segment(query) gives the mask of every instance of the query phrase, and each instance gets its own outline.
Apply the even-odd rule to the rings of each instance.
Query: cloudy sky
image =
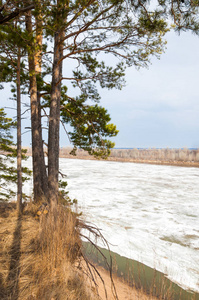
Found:
[[[108,91],[102,90],[101,94],[102,98],[101,104],[107,108],[112,118],[112,122],[117,125],[119,132],[118,136],[114,140],[117,148],[124,147],[130,148],[151,147],[166,147],[179,148],[183,147],[194,148],[199,147],[199,37],[193,35],[189,33],[184,33],[179,36],[173,32],[166,35],[168,43],[166,52],[162,55],[160,60],[152,59],[152,63],[148,69],[135,70],[133,67],[127,70],[126,79],[126,86],[122,91],[114,90]],[[9,95],[8,89],[1,92],[1,107],[6,106],[13,106],[12,101],[8,101]],[[70,145],[63,130],[61,130],[61,146],[65,146]],[[23,145],[30,145],[30,133],[23,134]],[[23,127],[29,126],[28,120],[23,120]],[[8,114],[13,116],[15,111],[7,109]]]
[[[184,33],[179,36],[173,32],[167,35],[167,51],[162,55],[160,61],[154,58],[148,69],[142,69],[138,71],[132,68],[127,71],[126,81],[127,81],[126,87],[121,91],[114,91],[104,92],[102,103],[108,110],[112,116],[112,120],[117,126],[120,132],[115,139],[116,147],[170,147],[174,148],[185,147],[191,148],[199,147],[199,37],[193,35],[189,33]]]

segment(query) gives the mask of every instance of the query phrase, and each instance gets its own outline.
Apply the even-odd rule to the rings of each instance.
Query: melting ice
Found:
[[[70,197],[78,199],[79,210],[83,212],[86,221],[96,225],[110,244],[110,249],[121,255],[141,262],[166,274],[171,279],[186,289],[190,289],[199,292],[199,192],[198,188],[199,180],[199,168],[191,168],[142,164],[99,161],[94,161],[60,158],[60,170],[67,175],[68,188]],[[29,188],[29,184],[24,187],[26,193]]]
[[[60,164],[63,173],[67,174],[69,195],[73,198],[78,199],[79,208],[83,213],[88,221],[94,224],[100,228],[102,233],[109,242],[111,250],[121,255],[132,259],[137,260],[166,274],[169,278],[185,288],[194,290],[199,292],[199,192],[198,188],[199,180],[199,169],[182,167],[127,163],[100,161],[94,161],[67,159],[61,159]]]

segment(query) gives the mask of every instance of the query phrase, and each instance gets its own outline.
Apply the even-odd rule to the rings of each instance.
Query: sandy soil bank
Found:
[[[146,295],[140,290],[137,290],[131,287],[120,278],[116,276],[113,276],[114,283],[118,299],[119,300],[153,300],[158,299],[148,295]],[[99,289],[99,296],[100,296],[102,300],[107,300],[105,299],[111,300],[115,300],[114,293],[113,286],[110,277],[109,273],[103,268],[99,266],[96,266],[105,284],[107,295],[107,299],[106,297],[105,290],[102,281],[98,277],[97,280],[96,278]]]
[[[8,276],[11,257],[9,249],[13,242],[13,234],[16,233],[16,214],[14,214],[16,207],[16,203],[4,203],[0,202],[0,254],[1,252],[0,259],[0,298],[5,300],[4,295]],[[122,281],[122,279],[114,275],[113,278],[115,289],[113,287],[109,272],[103,268],[99,266],[95,265],[103,281],[97,275],[95,279],[98,286],[98,291],[100,298],[96,296],[95,291],[92,299],[105,300],[105,299],[112,300],[154,300],[156,299],[146,295],[140,291],[136,290],[132,288]],[[88,288],[90,292],[95,290],[88,277],[85,277],[86,283],[84,284],[88,284]],[[25,237],[24,235],[27,230],[25,222],[23,223],[22,230],[22,236]],[[23,248],[24,241],[22,241],[21,246],[21,251],[23,252],[25,248]],[[25,221],[28,222],[28,216]],[[19,295],[19,300],[22,299]],[[30,299],[37,299],[35,297]],[[103,283],[105,284],[105,290]],[[82,298],[80,299],[78,300],[83,300]]]
[[[8,276],[12,270],[14,275],[18,276],[17,266],[11,269],[11,265],[12,259],[16,264],[20,263],[26,270],[27,262],[27,257],[29,257],[32,261],[34,253],[29,251],[30,241],[34,234],[37,234],[38,228],[38,221],[34,218],[27,214],[24,215],[22,222],[22,226],[19,231],[18,224],[19,220],[15,211],[16,207],[16,203],[0,203],[0,299],[16,299],[14,298],[4,298],[7,290],[7,283]],[[88,268],[84,267],[83,262],[81,265],[77,262],[81,268],[75,268],[75,274],[81,273],[81,275],[88,274],[84,276],[83,286],[94,295],[91,299],[100,300],[139,300],[155,300],[156,298],[142,291],[154,292],[154,287],[156,292],[158,291],[160,286],[162,299],[173,300],[199,300],[199,294],[185,293],[174,291],[171,284],[167,285],[165,279],[163,284],[159,281],[156,282],[156,278],[144,270],[144,281],[148,283],[148,274],[154,284],[150,284],[150,288],[146,290],[142,284],[142,269],[138,269],[139,280],[141,289],[136,289],[129,286],[122,278],[115,275],[112,276],[113,280],[111,280],[110,273],[101,266],[93,262],[89,255],[89,261],[94,264],[100,276],[95,275],[94,277],[98,287],[98,291],[100,298],[96,296],[96,290],[94,285],[87,275],[89,275]],[[12,252],[13,243],[15,235],[20,233],[21,239],[19,246],[18,243],[18,234],[17,237],[16,244],[19,248],[16,252]],[[24,274],[28,276],[28,274],[22,272],[20,277],[17,282],[24,282]],[[134,272],[133,282],[136,283],[136,272]],[[29,299],[29,297],[21,298],[20,295],[17,299]],[[130,283],[130,272],[127,279]],[[120,262],[124,268],[124,262],[120,261]],[[75,298],[75,299],[84,300],[84,298]],[[30,277],[30,283],[32,283],[32,277]],[[14,292],[15,285],[13,285],[13,290]],[[33,299],[37,300],[39,299],[34,297]],[[44,298],[47,299],[55,299],[53,298]],[[16,257],[11,254],[18,255]],[[119,265],[117,265],[118,269],[119,271]],[[48,281],[49,279],[49,273],[48,275]],[[156,272],[155,271],[157,277],[157,270]]]

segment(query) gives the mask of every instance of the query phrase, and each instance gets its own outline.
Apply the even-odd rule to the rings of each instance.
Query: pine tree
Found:
[[[166,0],[158,0],[159,6],[162,12],[162,16],[167,20],[169,19],[173,21],[174,25],[175,26],[171,26],[175,29],[175,31],[179,33],[182,31],[190,31],[195,34],[199,35],[199,1],[197,0],[193,1],[179,0],[174,0],[170,1]]]
[[[17,124],[12,119],[7,117],[5,112],[3,108],[0,108],[0,201],[10,200],[14,198],[16,194],[15,187],[17,183],[18,178],[16,164],[17,153],[17,149],[16,145],[13,141],[12,130],[16,130]],[[30,170],[26,168],[22,168],[21,172],[22,172],[23,176],[21,179],[22,182],[29,180],[31,174]],[[26,159],[25,152],[27,151],[22,150],[22,159]],[[22,207],[19,207],[19,213]],[[26,197],[23,193],[23,198]],[[21,206],[21,203],[17,204]]]
[[[73,126],[74,131],[69,134],[74,145],[89,151],[90,154],[103,155],[108,154],[113,144],[104,137],[113,136],[117,134],[116,126],[107,123],[111,120],[105,110],[96,104],[92,105],[90,101],[98,102],[100,98],[97,88],[97,83],[103,88],[117,88],[121,89],[124,83],[123,77],[126,68],[134,65],[138,67],[146,66],[151,55],[159,56],[164,46],[164,41],[161,39],[167,30],[167,25],[161,17],[157,10],[152,13],[144,9],[145,7],[130,1],[120,1],[106,0],[96,1],[92,0],[82,1],[58,1],[50,7],[48,15],[44,20],[47,30],[46,35],[54,37],[54,41],[52,79],[50,103],[49,131],[48,150],[48,180],[49,194],[52,206],[56,206],[58,195],[58,177],[59,165],[58,161],[59,153],[59,134],[60,110],[61,108],[63,120]],[[76,68],[72,73],[72,76],[63,76],[63,61],[69,61],[74,59],[77,63]],[[62,80],[71,81],[75,89],[75,96],[70,96],[67,87],[65,89],[66,93],[62,99],[62,88],[61,84]],[[113,56],[117,59],[116,67],[110,66],[105,60],[101,60],[101,53],[104,55]],[[95,148],[99,148],[98,152]]]
[[[42,197],[50,199],[52,206],[56,206],[58,195],[59,154],[59,131],[60,121],[70,125],[72,129],[68,134],[71,141],[74,145],[74,150],[79,147],[94,155],[106,157],[114,145],[108,138],[117,135],[116,125],[110,124],[110,117],[107,111],[99,105],[100,95],[98,91],[98,87],[110,89],[114,88],[121,89],[125,83],[124,77],[126,68],[133,66],[138,68],[145,67],[149,64],[151,55],[159,57],[164,50],[165,42],[163,38],[168,29],[167,22],[168,18],[172,16],[176,25],[176,30],[189,29],[198,33],[198,1],[193,1],[189,3],[185,1],[159,1],[156,8],[151,9],[150,1],[110,0],[76,0],[38,1],[34,1],[34,9],[28,11],[25,15],[20,17],[21,26],[17,34],[28,57],[30,98],[31,106],[33,160],[34,193],[36,202]],[[41,112],[44,108],[48,117],[48,173],[47,175],[44,159],[43,150]],[[27,2],[23,1],[18,5],[20,9],[25,8]],[[76,62],[74,69],[70,70],[70,61]],[[12,24],[8,24],[9,30],[13,31]],[[22,62],[27,66],[27,59]],[[50,48],[53,42],[53,49]]]
[[[24,171],[26,175],[29,174],[30,176],[30,171],[27,169],[22,169],[22,162],[22,158],[26,158],[25,157],[22,152],[24,152],[21,147],[21,81],[23,82],[25,80],[21,80],[21,49],[19,45],[19,40],[15,34],[18,29],[18,21],[15,17],[14,27],[13,25],[13,31],[10,32],[9,27],[5,25],[1,32],[1,64],[0,62],[1,75],[0,76],[1,82],[12,82],[15,78],[15,83],[13,91],[15,92],[14,97],[17,103],[17,121],[15,124],[17,128],[17,149],[13,143],[11,148],[9,149],[9,153],[13,152],[12,155],[13,157],[17,156],[17,169],[12,169],[13,173],[17,173],[17,202],[18,212],[21,213],[22,211],[22,183],[26,178],[22,178],[22,170]],[[15,160],[12,160],[13,165]],[[12,50],[14,45],[14,51]],[[13,178],[13,183],[15,180]]]
[[[17,78],[16,82],[17,90],[17,205],[18,213],[21,214],[22,212],[22,144],[21,137],[22,133],[21,128],[21,52],[20,48],[18,48],[17,61],[17,69],[16,67]]]
[[[43,2],[35,1],[35,9],[27,12],[25,17],[20,17],[21,26],[18,35],[28,56],[31,108],[32,134],[34,193],[36,202],[43,197],[45,185],[42,181],[45,176],[45,169],[41,129],[41,123],[40,100],[43,94],[43,106],[49,107],[48,170],[48,190],[51,203],[56,205],[58,197],[59,147],[59,136],[60,116],[63,122],[68,122],[74,129],[69,135],[75,147],[80,147],[92,154],[104,157],[109,153],[114,144],[106,138],[117,135],[116,127],[110,123],[110,117],[106,110],[98,105],[100,98],[97,88],[98,83],[102,88],[122,88],[124,82],[123,78],[126,67],[134,65],[139,67],[148,65],[150,55],[159,55],[164,45],[162,38],[168,27],[157,11],[150,13],[139,6],[128,1],[96,0],[59,1],[56,2],[47,1]],[[44,44],[40,45],[39,39],[43,34],[45,41],[51,38],[54,43],[52,67],[48,66],[37,74],[38,59],[43,62],[42,55],[50,61],[50,57],[45,50]],[[72,72],[72,76],[63,75],[63,61],[70,61],[71,59],[77,61],[77,68]],[[101,60],[100,53],[108,56],[113,55],[117,60],[115,67],[110,65],[105,61]],[[63,80],[72,82],[75,89],[75,94],[70,95],[68,88],[61,85]],[[49,69],[51,73],[51,82],[45,84]],[[10,26],[10,31],[14,31],[11,23]],[[19,7],[24,7],[22,2]]]
[[[14,166],[15,160],[14,162],[13,157],[16,157],[16,148],[14,148],[13,137],[11,133],[12,129],[16,127],[16,123],[13,122],[11,118],[7,118],[4,109],[0,108],[0,201],[8,199],[13,196],[15,195],[12,188],[10,188],[10,186],[16,183],[17,178],[17,174],[16,169]]]
[[[17,6],[15,1],[1,1],[0,12],[0,24],[6,24],[10,21],[14,19],[20,15],[20,14],[24,14],[25,12],[30,10],[34,8],[35,7],[34,4],[29,5],[25,7],[20,8]]]

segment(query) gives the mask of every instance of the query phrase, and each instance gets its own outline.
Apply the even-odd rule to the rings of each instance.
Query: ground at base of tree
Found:
[[[118,300],[156,300],[158,299],[150,295],[146,295],[142,290],[138,290],[129,286],[127,283],[120,278],[116,276],[113,276],[114,283],[115,285],[118,298]],[[109,272],[102,267],[100,266],[96,266],[106,285],[107,294],[108,296],[108,300],[115,300],[115,299],[112,292],[112,287],[113,289],[111,282]],[[98,286],[98,290],[100,297],[100,299],[105,300],[106,300],[106,297],[102,281],[98,278],[97,281]]]
[[[114,295],[114,288],[110,278],[109,272],[99,266],[95,266],[104,282],[107,293],[107,299],[103,283],[97,275],[95,278],[98,288],[99,295],[97,295],[95,285],[90,279],[87,267],[86,262],[79,257],[77,249],[80,242],[79,238],[74,230],[74,219],[69,216],[67,223],[67,236],[65,240],[61,238],[63,231],[63,221],[57,224],[59,228],[57,233],[51,231],[53,227],[49,228],[46,214],[37,218],[37,209],[31,211],[27,210],[21,218],[17,215],[15,203],[0,203],[0,300],[6,300],[10,299],[15,300],[52,300],[56,299],[77,300],[117,299]],[[151,300],[155,298],[145,295],[145,294],[130,287],[118,277],[113,277],[118,299],[123,300],[139,299],[142,300]],[[70,246],[67,250],[66,242]],[[81,268],[79,266],[81,260]],[[53,223],[51,218],[51,225]]]
[[[74,224],[74,218],[67,212],[63,213],[69,217],[64,224],[63,218],[55,217],[55,223],[52,219],[48,221],[46,215],[37,216],[37,208],[30,210],[26,210],[22,216],[18,216],[15,203],[0,203],[0,300],[52,300],[56,299],[65,300],[74,300],[81,299],[90,300],[97,299],[88,288],[82,273],[78,267],[76,261],[78,262],[78,246],[80,242]],[[67,233],[63,234],[63,228],[67,226]],[[52,226],[48,226],[50,222]]]

